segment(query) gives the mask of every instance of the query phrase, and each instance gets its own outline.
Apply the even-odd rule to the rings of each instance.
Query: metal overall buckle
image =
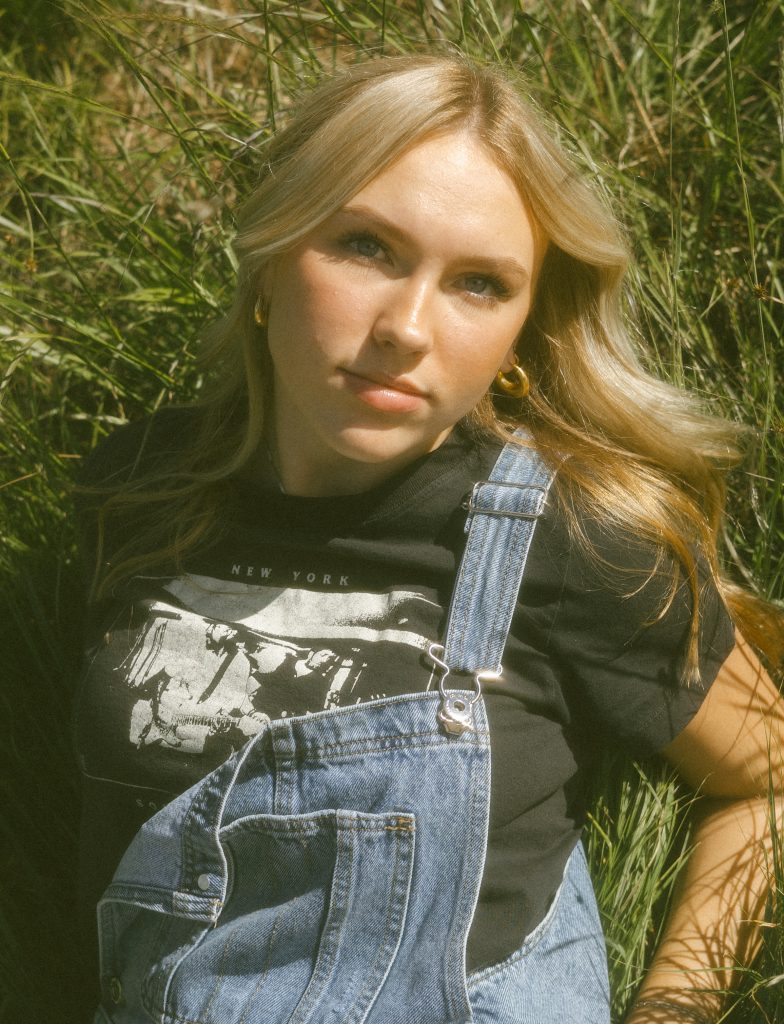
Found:
[[[447,691],[444,683],[451,669],[443,659],[445,651],[443,645],[433,643],[428,647],[428,655],[441,672],[439,679],[439,691],[442,699],[436,716],[449,735],[461,736],[465,731],[474,731],[473,708],[481,696],[481,683],[486,680],[496,680],[500,678],[500,674],[491,670],[477,670],[473,676],[475,695],[469,702],[456,692]]]

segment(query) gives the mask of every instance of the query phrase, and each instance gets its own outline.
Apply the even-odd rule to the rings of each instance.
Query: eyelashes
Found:
[[[510,290],[502,280],[494,275],[475,274],[466,275],[463,279],[467,286],[467,291],[477,297],[503,299],[510,294]],[[488,294],[484,291],[476,290],[470,287],[469,282],[479,282],[480,287],[488,287],[492,289],[492,294]]]
[[[394,258],[389,247],[375,232],[368,230],[346,232],[338,237],[337,243],[339,251],[368,265],[380,262],[391,265]],[[511,295],[511,289],[501,278],[495,275],[475,272],[465,274],[456,279],[458,290],[462,292],[468,301],[484,304],[490,304],[502,301]]]
[[[351,232],[341,236],[339,240],[340,247],[347,251],[355,254],[360,257],[371,261],[377,259],[382,255],[388,258],[389,254],[387,248],[380,238],[372,232],[366,231]]]

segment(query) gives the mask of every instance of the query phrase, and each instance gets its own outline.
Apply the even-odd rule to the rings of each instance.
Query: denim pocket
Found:
[[[151,1018],[173,1024],[314,1024],[328,1018],[336,1024],[362,1024],[395,958],[404,926],[413,869],[414,816],[406,813],[372,814],[345,810],[325,810],[303,815],[253,815],[233,822],[218,833],[229,867],[227,898],[214,925],[134,908],[136,917],[121,904],[105,904],[102,943],[107,946],[101,973],[110,974],[128,1002],[136,999]]]

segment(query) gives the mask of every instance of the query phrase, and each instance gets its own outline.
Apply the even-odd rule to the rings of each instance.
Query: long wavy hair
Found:
[[[99,513],[99,552],[93,596],[106,596],[119,582],[154,566],[180,567],[184,555],[218,535],[226,484],[256,457],[265,429],[271,375],[265,332],[253,319],[258,298],[265,300],[274,262],[407,150],[433,134],[470,129],[516,185],[525,204],[549,242],[531,310],[517,344],[518,356],[533,383],[530,396],[515,415],[500,397],[488,393],[469,417],[475,431],[508,441],[514,428],[524,423],[542,453],[568,455],[557,477],[557,492],[575,538],[588,546],[581,524],[586,517],[652,542],[661,553],[656,569],[670,573],[670,601],[685,578],[692,590],[694,613],[684,678],[694,678],[697,668],[699,585],[695,552],[701,552],[740,628],[777,665],[782,650],[781,620],[774,608],[721,577],[717,559],[717,536],[724,507],[726,471],[739,460],[738,427],[701,411],[690,395],[648,373],[622,307],[622,282],[630,260],[624,234],[599,190],[558,142],[557,133],[507,73],[453,54],[378,58],[338,73],[304,97],[264,148],[261,182],[240,211],[234,246],[238,261],[237,287],[231,309],[207,334],[204,359],[213,370],[211,389],[198,404],[197,426],[190,441],[165,463],[156,461],[106,494]],[[132,516],[133,532],[106,563],[100,552],[106,521]]]

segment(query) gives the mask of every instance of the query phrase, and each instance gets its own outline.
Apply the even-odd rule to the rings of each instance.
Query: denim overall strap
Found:
[[[467,502],[468,515],[466,525],[468,536],[449,610],[444,649],[444,663],[453,671],[500,673],[502,655],[515,607],[535,526],[543,509],[558,466],[547,465],[535,448],[526,446],[527,434],[517,431],[522,443],[510,442],[505,445],[487,481],[479,481],[474,485]]]

